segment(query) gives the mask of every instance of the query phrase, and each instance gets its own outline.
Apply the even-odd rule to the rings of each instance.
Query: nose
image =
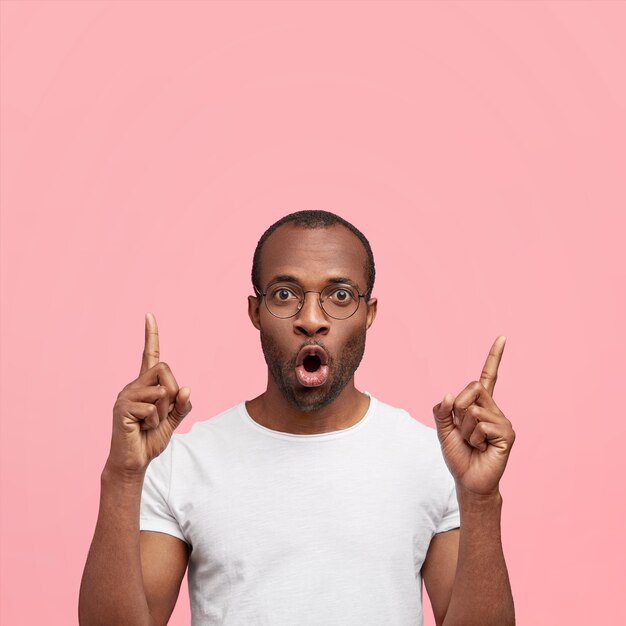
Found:
[[[320,304],[318,292],[305,292],[304,297],[304,301],[302,307],[294,318],[294,330],[298,333],[311,337],[320,334],[324,335],[328,333],[329,329],[329,321]]]

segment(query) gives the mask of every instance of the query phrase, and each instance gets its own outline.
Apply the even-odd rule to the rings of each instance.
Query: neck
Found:
[[[246,407],[250,416],[258,423],[273,430],[294,434],[317,434],[346,429],[360,421],[367,411],[369,404],[369,398],[354,387],[354,377],[350,381],[334,401],[321,409],[309,411],[302,411],[287,401],[277,387],[273,385],[270,377],[266,391],[251,401],[246,402]]]

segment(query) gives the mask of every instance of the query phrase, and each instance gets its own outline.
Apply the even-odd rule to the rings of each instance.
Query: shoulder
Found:
[[[426,466],[431,470],[446,472],[446,470],[436,429],[421,422],[411,415],[408,411],[377,400],[376,413],[377,417],[374,432],[376,437],[382,445],[392,450],[398,455],[406,455],[422,472]]]
[[[418,420],[405,410],[386,403],[376,399],[377,404],[376,411],[379,423],[383,429],[393,435],[401,435],[409,437],[414,440],[419,440],[426,444],[438,444],[437,432],[435,428],[426,425]]]
[[[172,437],[172,441],[178,447],[184,447],[198,445],[206,445],[207,441],[218,439],[230,438],[241,429],[242,425],[241,408],[243,404],[238,404],[210,418],[195,422],[187,433],[175,433]]]
[[[230,408],[206,420],[196,421],[187,433],[174,433],[165,450],[150,464],[167,465],[178,464],[182,461],[191,457],[213,455],[218,451],[222,450],[243,436],[242,429],[243,423],[240,412],[242,404]]]

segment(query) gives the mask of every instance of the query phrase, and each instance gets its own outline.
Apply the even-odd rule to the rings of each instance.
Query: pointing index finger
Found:
[[[497,379],[498,368],[502,357],[506,341],[506,336],[499,336],[494,342],[491,348],[488,356],[485,362],[480,378],[480,382],[484,386],[492,397]]]
[[[160,360],[159,343],[158,329],[155,317],[152,313],[147,313],[145,320],[145,332],[144,349],[142,357],[142,362],[140,371],[140,375],[157,364]]]

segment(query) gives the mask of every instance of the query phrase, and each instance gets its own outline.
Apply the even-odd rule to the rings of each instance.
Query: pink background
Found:
[[[4,625],[75,624],[79,583],[96,519],[100,473],[108,452],[112,406],[119,390],[139,373],[144,311],[154,311],[160,326],[162,353],[182,385],[191,385],[194,410],[181,430],[263,390],[266,373],[257,336],[245,313],[252,251],[263,229],[285,213],[305,208],[330,209],[355,222],[370,238],[377,258],[379,313],[356,384],[432,425],[431,406],[478,377],[489,346],[498,333],[509,337],[495,398],[516,428],[517,439],[504,480],[504,542],[520,625],[624,624],[625,421],[623,415],[626,261],[624,252],[626,145],[626,3],[413,3],[21,2],[2,0],[2,320],[2,521],[0,622]],[[185,585],[171,624],[189,624],[188,598]]]

